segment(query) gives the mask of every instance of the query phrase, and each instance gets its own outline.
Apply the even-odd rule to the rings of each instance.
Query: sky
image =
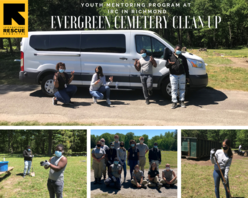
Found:
[[[120,133],[125,134],[129,132],[133,132],[135,135],[136,136],[142,136],[143,134],[147,134],[149,139],[150,139],[154,136],[156,136],[162,134],[164,135],[165,132],[173,132],[176,130],[174,129],[166,129],[160,130],[162,129],[156,130],[147,129],[138,130],[126,129],[110,130],[104,129],[102,130],[94,129],[92,130],[91,131],[91,135],[98,135],[98,136],[104,133],[108,133],[113,134]]]

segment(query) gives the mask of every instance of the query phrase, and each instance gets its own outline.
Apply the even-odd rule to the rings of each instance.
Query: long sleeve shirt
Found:
[[[117,156],[119,160],[120,161],[124,161],[122,160],[126,161],[127,156],[126,153],[126,149],[124,149],[118,148],[117,151]]]
[[[32,161],[32,154],[33,156],[32,151],[24,150],[23,152],[23,156],[25,161]]]
[[[105,86],[109,86],[111,82],[106,82],[106,80],[105,76],[99,78],[100,80],[100,82],[96,84],[95,83],[98,79],[97,73],[96,73],[94,74],[93,74],[89,90],[92,91],[97,91],[102,85]]]
[[[232,158],[227,155],[222,149],[220,149],[216,151],[215,155],[222,171],[224,168],[224,177],[226,178],[228,177],[228,173],[231,165],[232,159]],[[214,169],[218,171],[219,171],[219,169],[214,157],[211,155],[210,154],[210,159],[212,163],[213,165],[214,163]]]

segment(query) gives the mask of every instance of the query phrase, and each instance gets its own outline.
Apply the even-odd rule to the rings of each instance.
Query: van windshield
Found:
[[[162,39],[172,47],[173,47],[174,50],[175,46],[169,42],[169,41],[165,39],[161,36],[158,34],[156,33],[154,34],[158,36]]]

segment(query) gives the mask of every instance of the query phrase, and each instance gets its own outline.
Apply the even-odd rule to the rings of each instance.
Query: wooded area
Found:
[[[189,48],[203,47],[210,48],[231,48],[248,46],[248,4],[247,0],[222,0],[218,1],[212,0],[192,0],[190,6],[191,7],[183,7],[183,3],[189,3],[187,0],[180,0],[180,7],[158,7],[152,8],[147,6],[146,8],[133,7],[124,8],[126,7],[95,7],[97,6],[82,7],[80,3],[93,3],[87,0],[47,0],[45,1],[29,0],[29,31],[46,31],[51,30],[51,16],[128,16],[164,16],[169,17],[167,29],[149,29],[156,32],[175,45],[178,43]],[[203,18],[204,28],[192,29],[174,29],[172,26],[172,16],[191,16],[191,20],[195,16],[200,16]],[[12,45],[15,46],[14,50],[19,51],[20,38],[4,39],[0,37],[0,49],[8,49],[8,52],[13,52]],[[166,10],[166,14],[129,14],[131,13],[125,14],[121,13],[121,10],[132,10],[148,10],[155,9]],[[207,27],[207,16],[221,16],[222,20],[217,29]],[[137,3],[136,0],[121,1],[117,0],[97,0],[93,2],[96,3],[123,3]],[[144,0],[141,2],[147,4],[150,3],[165,3],[163,0]],[[107,11],[112,9],[113,10],[118,10],[118,14],[111,15]],[[170,0],[165,2],[168,3],[175,3],[174,1]],[[189,25],[193,25],[191,21]]]
[[[248,130],[182,130],[182,137],[196,137],[208,140],[218,141],[218,142],[222,143],[224,139],[229,139],[231,142],[231,147],[234,148],[239,148],[237,147],[241,144],[242,145],[242,149],[248,149]]]
[[[86,140],[87,140],[87,130],[26,130],[0,130],[0,153],[22,153],[26,146],[30,145],[32,150],[34,154],[44,154],[50,155],[55,152],[55,147],[59,144],[63,144],[65,147],[65,155],[85,155],[87,150],[86,148],[87,146]]]
[[[144,143],[148,145],[149,148],[152,148],[155,141],[156,142],[158,143],[158,148],[162,150],[173,151],[177,151],[177,131],[171,132],[167,132],[165,131],[164,135],[162,134],[159,135],[161,136],[153,136],[150,140],[147,134],[142,135],[144,138]],[[91,148],[93,148],[96,146],[96,142],[103,138],[105,139],[105,143],[107,146],[111,145],[109,144],[114,141],[114,135],[118,135],[119,137],[119,141],[123,141],[124,142],[124,146],[127,150],[128,149],[130,148],[129,141],[132,139],[136,141],[136,143],[139,143],[139,140],[140,136],[134,136],[136,135],[132,132],[131,132],[124,134],[119,133],[113,134],[108,133],[106,132],[99,136],[91,135]]]

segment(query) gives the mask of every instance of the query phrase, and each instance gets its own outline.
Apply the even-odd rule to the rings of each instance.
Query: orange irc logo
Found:
[[[28,37],[28,0],[0,0],[0,13],[2,13],[0,16],[0,37],[6,37],[4,38],[13,37]]]

